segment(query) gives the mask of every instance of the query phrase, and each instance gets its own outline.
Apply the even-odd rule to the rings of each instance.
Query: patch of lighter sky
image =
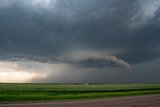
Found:
[[[157,10],[158,10],[160,6],[160,2],[159,0],[155,0],[151,1],[147,0],[144,2],[144,1],[139,3],[140,5],[140,10],[134,15],[133,16],[130,21],[131,21],[130,28],[138,28],[148,23],[149,20],[153,19]]]
[[[41,79],[45,78],[49,75],[51,70],[52,70],[52,66],[50,64],[46,64],[33,62],[19,62],[21,61],[15,62],[6,62],[8,61],[2,62],[1,60],[0,65],[0,82],[5,83],[3,82],[8,83],[22,83],[31,81],[33,79],[37,78],[41,78]],[[42,68],[43,65],[43,69],[40,70],[39,68]]]
[[[11,71],[5,72],[7,71],[0,71],[0,82],[3,83],[22,83],[27,82],[36,77],[37,78],[38,77],[42,77],[37,73],[38,74],[34,73],[29,73],[24,71],[20,72]]]
[[[36,8],[37,7],[50,8],[50,4],[52,3],[51,7],[54,7],[57,1],[58,0],[31,0],[30,2],[33,7]]]

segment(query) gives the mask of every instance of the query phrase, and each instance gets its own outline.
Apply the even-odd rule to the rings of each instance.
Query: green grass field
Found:
[[[55,101],[60,100],[60,101],[64,100],[81,99],[100,98],[105,98],[123,96],[137,95],[154,94],[160,94],[160,84],[103,84],[89,85],[85,85],[57,84],[0,84],[0,102],[20,101],[48,101],[50,100]]]

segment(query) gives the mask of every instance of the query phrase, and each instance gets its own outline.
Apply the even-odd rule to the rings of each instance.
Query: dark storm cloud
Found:
[[[160,57],[160,48],[159,50],[160,42],[160,33],[159,29],[160,25],[159,20],[159,7],[160,3],[159,0],[92,0],[29,0],[0,0],[0,53],[1,57],[4,56],[7,58],[17,57],[31,60],[44,61],[53,60],[51,61],[56,61],[60,58],[66,53],[78,50],[95,50],[99,51],[101,53],[102,50],[111,51],[108,55],[117,57],[122,60],[130,64],[135,64],[153,60]],[[112,52],[111,50],[116,50],[116,52]]]

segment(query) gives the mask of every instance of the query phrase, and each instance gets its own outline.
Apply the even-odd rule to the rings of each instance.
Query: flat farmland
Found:
[[[1,103],[8,102],[30,101],[62,101],[66,100],[85,99],[104,98],[118,97],[123,96],[143,95],[154,94],[160,94],[160,84],[91,84],[93,85],[85,84],[80,85],[74,84],[41,84],[19,83],[9,84],[1,83],[0,86],[0,101]]]

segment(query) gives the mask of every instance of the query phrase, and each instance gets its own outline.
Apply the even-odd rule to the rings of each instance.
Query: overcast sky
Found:
[[[85,82],[108,83],[159,83],[160,81],[160,24],[160,0],[0,0],[0,82],[41,82],[66,83]]]

